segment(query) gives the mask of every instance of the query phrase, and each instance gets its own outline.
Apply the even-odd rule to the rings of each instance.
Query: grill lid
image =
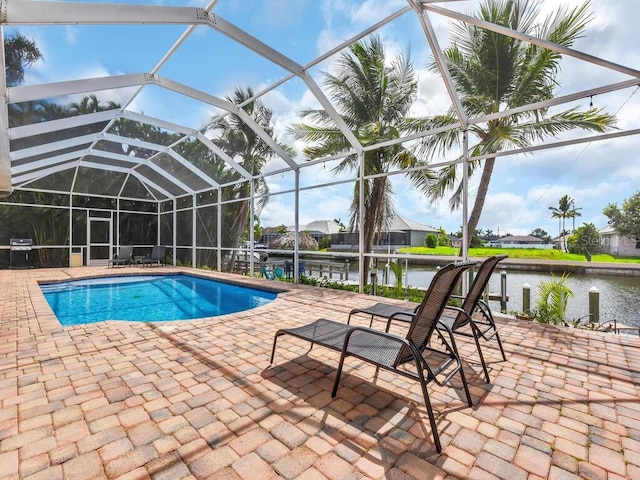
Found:
[[[12,239],[14,238],[10,239],[10,250],[17,251],[31,250],[33,242],[32,239]]]

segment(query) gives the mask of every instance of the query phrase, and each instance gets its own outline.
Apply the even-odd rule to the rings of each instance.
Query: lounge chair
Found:
[[[491,381],[480,343],[480,338],[488,341],[495,338],[499,347],[503,361],[507,358],[491,311],[482,298],[491,276],[498,263],[505,259],[508,255],[498,255],[487,258],[480,266],[466,296],[464,297],[454,295],[451,297],[463,299],[461,307],[448,306],[440,321],[447,329],[455,334],[473,338],[475,342],[487,383]],[[458,312],[452,314],[448,312]]]
[[[423,300],[412,319],[406,337],[399,336],[365,327],[358,327],[322,318],[304,326],[279,330],[275,333],[271,357],[271,365],[273,362],[277,340],[280,336],[288,334],[331,349],[342,352],[332,391],[332,399],[336,396],[345,358],[352,356],[403,376],[419,381],[422,391],[436,448],[439,453],[442,449],[427,389],[427,383],[433,381],[440,385],[447,383],[457,372],[460,376],[467,400],[468,405],[472,407],[472,401],[453,335],[449,335],[449,341],[438,328],[438,321],[462,273],[473,266],[475,261],[446,265],[436,273],[427,291]],[[431,338],[435,332],[442,342],[443,349],[437,349],[431,343]],[[399,367],[411,363],[415,364],[416,372]],[[433,360],[436,355],[440,358],[438,364]],[[430,353],[426,359],[424,353]]]
[[[129,245],[127,246],[120,246],[117,254],[113,258],[108,260],[108,267],[112,266],[121,265],[132,265],[133,261],[133,246]]]
[[[486,380],[490,381],[488,370],[480,345],[479,339],[489,340],[495,337],[498,343],[503,359],[507,359],[492,315],[488,305],[481,299],[491,276],[498,263],[507,257],[507,255],[497,255],[487,259],[481,264],[466,297],[452,295],[452,298],[463,299],[461,308],[448,307],[440,319],[442,325],[453,333],[474,338]],[[394,320],[410,323],[418,307],[412,307],[379,302],[367,308],[356,308],[351,310],[347,324],[351,322],[351,315],[365,314],[370,316],[370,326],[372,326],[374,317],[379,317],[387,320],[386,332]],[[449,314],[446,312],[458,312]]]
[[[153,248],[151,253],[149,257],[142,259],[141,263],[143,266],[150,265],[166,265],[165,255],[166,247],[163,245],[155,245]]]

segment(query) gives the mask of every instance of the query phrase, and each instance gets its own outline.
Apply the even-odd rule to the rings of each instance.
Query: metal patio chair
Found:
[[[272,365],[278,338],[287,334],[319,345],[342,352],[332,391],[332,399],[336,396],[344,362],[347,357],[352,356],[398,374],[420,382],[435,445],[439,453],[442,449],[436,424],[427,389],[427,384],[432,381],[440,385],[446,384],[457,372],[460,376],[468,405],[472,407],[472,401],[453,335],[449,335],[449,340],[438,328],[438,321],[462,273],[473,266],[476,262],[463,262],[447,265],[438,271],[431,282],[423,300],[412,319],[405,337],[364,327],[358,327],[321,318],[311,323],[300,327],[279,330],[275,333],[271,357]],[[436,348],[430,343],[434,333],[441,338],[443,349]],[[400,368],[408,364],[413,364],[416,371]]]
[[[455,334],[473,338],[475,342],[487,383],[490,381],[488,370],[480,344],[480,337],[486,341],[496,338],[503,360],[507,360],[505,354],[492,313],[482,298],[491,276],[498,263],[508,257],[507,255],[498,255],[487,258],[480,266],[466,296],[452,295],[451,298],[462,299],[461,307],[447,306],[439,320],[445,328]],[[407,323],[411,322],[419,306],[414,308],[380,302],[368,307],[351,309],[347,323],[350,323],[352,315],[365,314],[370,316],[370,327],[375,317],[379,317],[387,320],[386,332],[388,331],[392,322],[399,321]]]
[[[508,255],[496,255],[485,260],[480,266],[466,296],[452,295],[452,298],[462,299],[462,307],[447,306],[445,312],[439,320],[447,329],[455,334],[473,338],[475,343],[486,380],[489,384],[490,380],[487,366],[480,343],[481,338],[486,341],[495,338],[499,347],[504,362],[506,357],[494,318],[487,304],[483,299],[483,295],[493,272],[499,262],[505,259]],[[450,315],[449,312],[458,312]]]
[[[114,258],[108,260],[107,267],[119,265],[132,265],[133,261],[133,246],[129,245],[125,246],[120,246],[118,252]]]
[[[142,259],[141,262],[143,266],[150,265],[166,265],[166,247],[163,245],[155,245],[152,250],[151,254],[146,258]]]

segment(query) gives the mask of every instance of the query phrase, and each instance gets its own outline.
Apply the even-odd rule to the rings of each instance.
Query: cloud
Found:
[[[262,23],[266,23],[270,29],[287,29],[290,25],[295,24],[301,21],[307,8],[309,8],[309,0],[296,0],[294,3],[289,0],[272,0],[264,4],[263,8],[258,8],[254,17],[256,22]]]
[[[65,26],[65,38],[67,43],[72,46],[77,44],[79,35],[79,31],[77,27],[69,25]]]
[[[299,196],[300,206],[299,224],[304,225],[316,220],[329,220],[339,217],[346,225],[348,222],[348,211],[351,199],[351,187],[338,188],[334,186],[301,191]],[[275,226],[283,224],[289,226],[294,224],[295,218],[295,196],[291,193],[279,195],[272,195],[267,205],[261,213],[261,222],[263,226]]]
[[[430,71],[426,69],[416,69],[416,73],[418,81],[418,87],[417,98],[410,111],[411,115],[417,117],[428,117],[439,114],[446,113],[452,105],[452,103],[447,93],[444,82],[439,74]]]
[[[406,0],[368,0],[358,3],[345,0],[323,0],[321,8],[324,23],[323,28],[318,37],[316,44],[318,51],[321,55],[375,23],[406,6]]]

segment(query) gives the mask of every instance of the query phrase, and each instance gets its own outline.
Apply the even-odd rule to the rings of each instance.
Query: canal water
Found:
[[[620,323],[630,326],[640,326],[640,277],[570,274],[565,283],[573,292],[575,296],[567,301],[567,319],[577,319],[589,314],[589,290],[593,287],[598,288],[600,300],[600,319],[601,323],[615,320]],[[536,272],[530,272],[507,270],[507,294],[509,299],[507,305],[507,313],[522,310],[522,288],[525,283],[529,284],[531,291],[531,306],[534,307],[537,299],[538,285],[543,281],[551,280],[551,274]],[[403,284],[413,287],[426,288],[435,274],[435,268],[423,266],[409,265],[408,272],[404,273]],[[489,283],[489,290],[492,295],[500,293],[501,279],[499,268],[494,271]],[[490,306],[493,311],[500,311],[500,302],[492,301]],[[358,275],[357,270],[350,270],[350,278],[357,279]],[[393,272],[390,272],[390,283],[395,284]],[[381,275],[379,282],[384,280],[384,272],[379,270]],[[555,276],[560,279],[560,274]]]

